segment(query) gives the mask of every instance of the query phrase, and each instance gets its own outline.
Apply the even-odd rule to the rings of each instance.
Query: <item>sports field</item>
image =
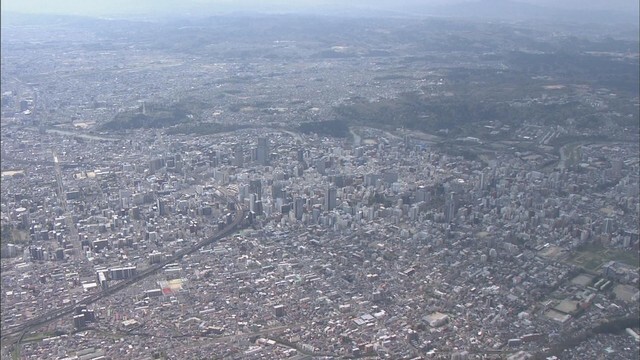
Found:
[[[640,267],[640,258],[637,252],[611,248],[606,248],[598,244],[588,244],[581,250],[577,252],[567,260],[572,263],[589,270],[595,271],[602,265],[607,262],[613,260],[618,261],[636,267]]]

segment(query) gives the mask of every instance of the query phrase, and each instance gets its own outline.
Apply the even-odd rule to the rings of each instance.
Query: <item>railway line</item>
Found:
[[[237,230],[243,222],[245,215],[245,211],[240,204],[235,203],[235,217],[233,221],[222,229],[209,237],[188,248],[180,250],[160,263],[154,265],[141,271],[134,277],[116,284],[100,292],[87,297],[71,305],[50,311],[27,321],[15,327],[3,330],[0,336],[3,346],[19,343],[28,331],[47,324],[73,312],[77,306],[91,304],[96,302],[126,288],[144,279],[160,270],[165,266],[178,260],[187,255],[191,254],[205,246],[214,243],[222,238],[231,234]]]

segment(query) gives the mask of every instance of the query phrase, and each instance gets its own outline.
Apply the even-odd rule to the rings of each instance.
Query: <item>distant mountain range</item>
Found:
[[[454,0],[450,1],[438,0],[425,1],[419,0],[352,0],[348,1],[328,0],[318,2],[309,0],[289,1],[272,1],[248,0],[207,2],[202,0],[165,0],[161,1],[141,0],[135,2],[120,0],[104,3],[98,7],[92,6],[93,2],[76,3],[72,7],[68,1],[45,2],[41,7],[33,7],[41,0],[3,1],[2,20],[12,21],[12,12],[33,13],[54,13],[58,14],[134,18],[139,19],[188,17],[202,17],[224,14],[244,15],[251,14],[295,13],[353,17],[361,16],[372,17],[416,17],[429,16],[490,19],[495,20],[528,21],[542,20],[578,23],[625,23],[635,25],[639,24],[639,17],[637,0],[591,0],[587,1],[567,0]]]
[[[638,24],[640,15],[637,6],[621,6],[618,1],[611,0],[618,5],[607,7],[603,4],[590,6],[586,0],[581,4],[575,4],[571,0],[559,1],[555,4],[546,0],[538,0],[543,4],[534,4],[530,2],[510,0],[472,0],[432,4],[428,1],[406,0],[401,6],[394,6],[389,3],[374,2],[369,6],[356,3],[349,6],[333,6],[317,7],[318,11],[340,15],[357,15],[378,16],[382,15],[401,16],[432,16],[470,18],[480,18],[494,20],[511,20],[515,21],[536,20],[543,20],[582,23],[617,23]],[[630,4],[638,0],[630,0]]]
[[[443,16],[477,18],[519,20],[534,20],[538,19],[585,23],[593,22],[598,23],[612,23],[617,22],[638,23],[638,13],[630,13],[617,10],[591,9],[587,7],[576,9],[572,9],[561,7],[546,6],[508,0],[479,0],[440,6],[420,7],[414,9],[424,14]]]

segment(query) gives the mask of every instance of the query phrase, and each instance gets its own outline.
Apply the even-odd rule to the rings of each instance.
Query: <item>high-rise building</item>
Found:
[[[272,186],[271,185],[272,194],[272,198],[275,199],[279,199],[277,198],[283,199],[285,198],[285,194],[284,187],[283,183],[279,182],[274,182]]]
[[[217,156],[213,155],[212,155],[209,160],[209,165],[214,168],[219,166],[219,160]]]
[[[242,145],[237,145],[234,149],[234,156],[233,165],[237,167],[242,167],[244,162],[244,154]]]
[[[29,248],[31,259],[35,261],[39,260],[45,260],[45,257],[46,253],[42,247],[38,247],[32,246]]]
[[[325,199],[324,203],[326,212],[327,211],[331,211],[336,207],[337,201],[337,189],[334,187],[329,187],[325,195]]]
[[[256,211],[256,204],[258,199],[257,194],[253,193],[252,192],[249,196],[249,209],[250,211],[255,213]]]
[[[26,100],[21,100],[20,103],[20,111],[22,112],[28,110],[29,106],[29,102]]]
[[[268,139],[263,137],[259,137],[261,138],[258,138],[257,153],[256,155],[257,161],[260,165],[265,165],[265,166],[269,164],[269,148]]]
[[[79,329],[83,329],[86,325],[86,322],[84,314],[80,314],[78,315],[74,315],[73,317],[74,327],[79,330]]]
[[[166,163],[164,158],[156,158],[154,159],[149,161],[149,169],[152,173],[166,166]]]
[[[249,193],[256,194],[257,198],[261,200],[262,191],[261,182],[260,178],[255,180],[250,180],[249,185]]]
[[[453,220],[455,216],[456,209],[455,192],[450,192],[449,196],[445,202],[445,221],[448,222],[454,221]]]
[[[254,210],[255,215],[259,216],[263,214],[263,205],[261,200],[257,200],[255,204],[255,212]]]
[[[137,275],[137,271],[136,267],[131,266],[127,267],[115,268],[109,269],[108,275],[108,279],[113,280],[122,280],[131,278],[136,276]]]
[[[312,210],[312,221],[317,224],[319,220],[321,213],[321,209],[318,207],[314,207]]]
[[[326,160],[323,156],[323,158],[317,159],[315,164],[316,170],[319,174],[324,175],[326,174]]]
[[[294,212],[296,220],[301,220],[303,216],[304,206],[305,201],[304,198],[298,197],[296,197],[294,203]]]
[[[159,216],[163,216],[166,215],[166,206],[164,200],[160,199],[157,199],[157,211]]]
[[[604,222],[603,231],[605,233],[609,234],[613,232],[614,228],[614,222],[612,218],[606,218]]]
[[[263,211],[262,202],[257,195],[258,194],[252,193],[249,197],[250,212],[257,216],[262,215]]]

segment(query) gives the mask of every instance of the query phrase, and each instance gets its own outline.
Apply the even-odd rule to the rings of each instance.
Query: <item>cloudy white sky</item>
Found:
[[[343,7],[351,9],[366,9],[401,12],[406,8],[419,5],[442,5],[475,0],[1,0],[2,11],[13,11],[27,13],[53,13],[98,16],[132,14],[155,14],[186,13],[195,11],[218,12],[241,11],[271,11],[276,12],[299,11],[307,11],[315,9],[339,9]],[[516,0],[533,4],[566,8],[629,11],[638,12],[638,0]],[[482,0],[489,2],[498,0]]]

